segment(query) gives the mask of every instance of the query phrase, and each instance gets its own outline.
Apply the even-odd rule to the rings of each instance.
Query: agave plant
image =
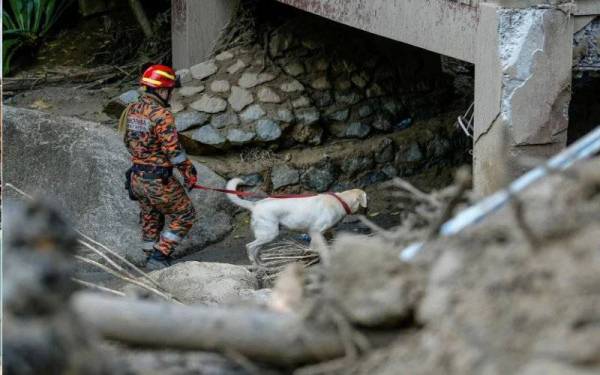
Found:
[[[38,46],[43,37],[45,37],[66,9],[75,0],[9,0],[3,2],[3,15],[2,19],[3,29],[3,71],[5,75],[10,70],[10,60],[19,49]]]

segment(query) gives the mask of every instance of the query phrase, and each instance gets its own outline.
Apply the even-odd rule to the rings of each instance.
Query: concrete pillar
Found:
[[[473,154],[475,189],[480,195],[486,195],[504,186],[508,179],[512,180],[525,171],[518,161],[523,157],[548,157],[565,147],[568,122],[568,110],[571,94],[573,17],[556,8],[527,8],[523,9],[503,8],[497,4],[481,3],[480,8],[480,19],[477,35],[477,46],[475,70],[475,121]]]
[[[172,38],[173,64],[176,69],[187,68],[207,59],[220,32],[230,20],[237,6],[238,0],[172,0]]]

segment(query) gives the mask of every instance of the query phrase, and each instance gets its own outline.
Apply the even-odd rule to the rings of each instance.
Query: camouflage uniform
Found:
[[[174,166],[181,172],[186,182],[195,180],[195,170],[180,144],[172,113],[162,106],[162,100],[151,94],[144,94],[139,101],[130,106],[127,113],[127,126],[124,138],[125,144],[132,157],[134,165],[130,180],[132,193],[138,200],[141,211],[143,250],[149,252],[157,250],[167,256],[171,254],[178,243],[182,240],[192,227],[195,217],[195,210],[183,187],[172,175],[171,171]],[[165,219],[169,221],[165,230]]]

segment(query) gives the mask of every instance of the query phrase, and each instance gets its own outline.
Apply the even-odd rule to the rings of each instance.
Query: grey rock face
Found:
[[[264,73],[245,72],[238,81],[238,85],[244,88],[251,88],[267,82],[270,82],[277,77],[273,74],[264,72]]]
[[[419,161],[423,159],[423,154],[420,149],[419,145],[415,142],[412,142],[408,144],[402,144],[398,145],[398,150],[396,154],[395,161],[397,163],[410,162],[414,162]]]
[[[282,99],[281,98],[274,90],[268,87],[261,87],[258,91],[257,95],[259,100],[259,101],[267,103],[280,103]]]
[[[243,69],[247,66],[246,65],[243,61],[238,59],[236,62],[227,68],[227,72],[230,74],[234,74]]]
[[[342,109],[344,110],[340,110],[328,113],[327,116],[328,119],[334,121],[345,121],[348,119],[349,115],[349,109]]]
[[[398,172],[396,168],[392,165],[390,164],[386,164],[381,170],[387,177],[391,179],[392,178],[398,176]]]
[[[211,125],[216,129],[220,129],[225,127],[239,124],[239,120],[237,114],[233,112],[227,112],[212,116]]]
[[[242,144],[246,143],[250,141],[254,138],[255,134],[252,132],[245,131],[238,129],[233,128],[228,131],[227,136],[227,140],[231,142],[233,144]]]
[[[347,159],[342,162],[341,168],[343,172],[350,176],[353,176],[361,172],[370,170],[374,164],[373,159],[367,156],[360,156]]]
[[[295,111],[295,115],[299,123],[305,125],[311,125],[316,123],[320,119],[320,114],[318,110],[314,107],[307,108],[302,108]]]
[[[329,162],[325,162],[311,167],[301,176],[301,182],[305,188],[319,192],[323,192],[327,190],[332,184],[335,180],[335,171],[333,165]]]
[[[375,119],[374,120],[371,124],[373,128],[383,131],[389,131],[392,127],[392,125],[390,121],[384,116],[380,115],[376,115]]]
[[[447,139],[436,136],[432,140],[427,146],[427,153],[435,157],[440,157],[446,154],[450,150],[451,146]]]
[[[218,68],[213,60],[209,60],[193,66],[190,69],[191,74],[194,79],[201,80],[206,78],[212,75],[217,72]]]
[[[176,71],[176,76],[179,77],[180,83],[183,85],[192,81],[192,77],[191,73],[189,69],[181,69]]]
[[[357,103],[361,100],[361,95],[358,93],[353,91],[353,92],[344,93],[336,92],[335,95],[336,102],[346,105],[353,105]]]
[[[280,128],[276,122],[270,119],[260,119],[256,124],[256,130],[257,138],[262,141],[272,141],[277,139],[281,136],[282,132]]]
[[[225,142],[225,138],[210,125],[205,125],[198,129],[194,130],[191,134],[191,138],[201,143],[214,146],[223,145]]]
[[[292,101],[292,107],[295,108],[301,108],[306,107],[310,105],[310,100],[305,96],[300,96],[300,97]]]
[[[224,51],[215,56],[215,59],[218,61],[224,61],[232,59],[234,56],[234,54],[232,52],[228,51]]]
[[[263,116],[264,116],[266,112],[265,112],[259,104],[254,104],[245,109],[240,115],[240,117],[242,121],[249,122],[257,120]]]
[[[187,111],[185,112],[180,112],[175,115],[175,124],[178,131],[181,132],[189,129],[193,127],[202,125],[206,123],[209,118],[208,114],[195,111]]]
[[[290,63],[283,68],[286,73],[292,76],[297,76],[304,73],[304,67],[301,63],[297,62],[292,62],[294,63]]]
[[[290,110],[285,108],[282,108],[277,110],[277,115],[276,117],[279,121],[287,123],[291,123],[295,118],[293,114]]]
[[[47,197],[60,207],[66,218],[87,235],[108,246],[137,264],[142,264],[145,258],[141,250],[138,203],[129,200],[124,187],[124,173],[130,166],[130,157],[125,148],[121,137],[114,131],[99,124],[68,117],[60,117],[40,112],[4,106],[4,135],[12,140],[4,146],[5,179],[32,194]],[[195,206],[199,208],[198,219],[188,236],[176,251],[175,255],[179,256],[199,249],[211,242],[221,239],[231,228],[231,214],[233,209],[223,194],[195,190],[190,196]],[[201,181],[211,186],[224,187],[225,180],[203,165],[195,163]],[[202,212],[212,212],[208,216]]]
[[[188,261],[176,264],[163,270],[151,272],[149,275],[159,283],[166,291],[185,304],[219,304],[238,297],[242,291],[258,288],[257,281],[253,274],[244,267],[230,264]]]
[[[241,88],[237,86],[233,86],[231,89],[231,93],[228,99],[229,103],[234,110],[238,112],[244,109],[248,105],[252,103],[254,99],[251,92],[245,89]]]
[[[369,125],[361,121],[357,121],[349,124],[348,128],[346,130],[346,135],[347,137],[358,138],[364,138],[369,134],[371,129]]]
[[[375,154],[375,162],[383,164],[392,161],[394,158],[394,148],[393,141],[389,138],[384,138],[380,143],[376,153]]]
[[[328,80],[326,76],[322,76],[318,78],[317,78],[311,82],[310,86],[314,89],[319,90],[325,90],[331,88],[331,85]]]
[[[228,81],[224,80],[216,80],[211,83],[210,87],[211,91],[218,93],[228,92],[230,89],[230,85]]]
[[[358,110],[359,116],[362,118],[366,117],[372,114],[373,112],[373,110],[371,106],[367,104],[360,106]]]
[[[280,89],[284,92],[290,93],[293,92],[299,92],[304,90],[304,87],[300,82],[296,80],[291,80],[293,81],[286,82],[282,84],[281,83]]]
[[[202,86],[185,86],[179,89],[179,93],[181,96],[188,97],[192,96],[203,91],[204,90],[204,86],[200,85]]]
[[[278,189],[285,186],[296,184],[299,182],[300,178],[299,171],[285,164],[281,164],[274,166],[271,175],[271,180],[273,185],[273,189]]]
[[[115,118],[119,118],[124,109],[130,104],[135,102],[140,98],[140,93],[136,90],[130,90],[114,98],[104,107],[104,112],[111,116]]]
[[[217,113],[221,112],[225,110],[227,106],[227,102],[223,99],[218,97],[212,96],[205,94],[204,93],[200,99],[190,104],[190,107],[198,111],[209,113]]]
[[[172,100],[169,104],[170,109],[171,113],[176,114],[182,111],[185,107],[181,102]]]

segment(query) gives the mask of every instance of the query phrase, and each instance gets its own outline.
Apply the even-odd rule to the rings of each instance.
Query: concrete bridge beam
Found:
[[[203,0],[199,1],[181,0],[172,0],[172,36],[173,64],[176,69],[186,68],[203,61],[209,57],[214,43],[222,30],[230,20],[240,0]]]
[[[503,186],[508,179],[513,179],[525,171],[520,160],[524,158],[539,157],[546,158],[565,147],[568,124],[568,110],[571,96],[572,44],[574,23],[571,15],[554,8],[539,9],[533,8],[522,9],[502,8],[498,4],[482,3],[480,7],[480,20],[477,32],[477,51],[475,63],[475,121],[473,154],[475,189],[482,195],[488,194]]]

